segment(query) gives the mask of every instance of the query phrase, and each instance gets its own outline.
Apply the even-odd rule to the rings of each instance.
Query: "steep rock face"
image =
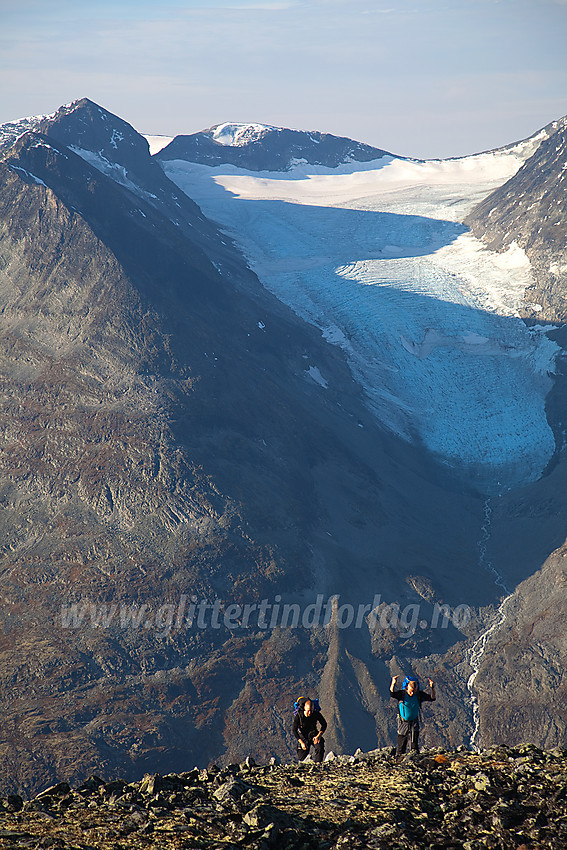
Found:
[[[387,152],[349,139],[319,132],[308,132],[256,125],[230,125],[226,124],[214,127],[207,131],[189,135],[179,135],[154,156],[158,161],[181,159],[212,166],[226,163],[256,171],[287,171],[297,161],[334,168],[348,161],[366,162],[392,155]]]
[[[3,788],[30,792],[63,776],[80,779],[93,770],[116,770],[133,777],[152,764],[163,771],[251,752],[289,754],[289,703],[304,689],[321,689],[331,726],[329,741],[347,747],[353,733],[371,743],[390,737],[392,720],[386,695],[395,638],[407,630],[384,620],[382,631],[369,634],[365,619],[375,598],[420,606],[429,619],[436,599],[455,606],[467,599],[483,605],[495,598],[495,588],[478,585],[475,540],[481,504],[474,494],[460,494],[423,455],[382,434],[366,410],[341,353],[264,291],[222,234],[149,163],[115,160],[111,169],[84,151],[114,151],[97,132],[70,146],[60,123],[113,122],[85,101],[40,132],[28,132],[8,148],[0,164],[1,423],[4,437],[0,471],[2,620],[1,675]],[[289,605],[302,616],[319,594],[352,606],[359,628],[342,629],[350,611],[336,606],[330,625],[300,619],[299,628],[284,628],[275,604]],[[452,629],[422,632],[415,652],[442,653],[463,634]],[[257,613],[262,600],[269,602],[269,628]],[[229,603],[240,607],[226,625],[224,613]]]
[[[505,550],[518,566],[523,562],[538,562],[528,536],[525,543],[517,545],[526,524],[544,530],[551,547],[556,550],[535,574],[526,579],[486,623],[495,625],[486,645],[475,683],[479,696],[479,741],[516,742],[526,737],[548,747],[565,741],[565,688],[564,675],[567,653],[562,625],[566,617],[564,588],[565,514],[561,501],[566,479],[565,444],[565,424],[567,420],[567,383],[563,358],[558,358],[554,386],[547,399],[547,415],[556,435],[557,452],[544,478],[535,485],[505,496],[494,508],[491,553],[497,563]],[[567,120],[563,118],[547,129],[552,131],[512,179],[485,199],[465,220],[474,233],[492,248],[503,252],[514,242],[524,249],[530,260],[535,283],[526,293],[523,313],[527,321],[552,322],[558,327],[550,336],[565,349],[565,322],[567,315],[567,232],[565,220],[567,193]]]
[[[567,287],[567,227],[564,214],[567,195],[567,120],[563,119],[556,124],[555,132],[543,141],[514,177],[484,200],[465,220],[475,235],[484,240],[491,249],[504,251],[515,241],[530,257],[536,285],[526,294],[525,316],[557,322],[564,322],[567,315],[566,291]]]
[[[125,677],[176,666],[173,659],[190,660],[185,640],[172,652],[166,635],[87,627],[81,632],[62,629],[61,608],[74,602],[151,602],[153,607],[215,583],[222,563],[221,581],[251,582],[278,571],[270,554],[240,529],[239,508],[216,486],[175,435],[176,410],[206,420],[207,396],[225,392],[223,374],[217,376],[207,328],[211,320],[226,337],[239,316],[216,271],[198,251],[185,248],[174,227],[146,213],[75,155],[38,135],[22,140],[3,167],[2,221],[3,357],[3,586],[6,629],[3,658],[3,703],[7,710],[4,741],[17,763],[21,785],[42,781],[59,762],[83,752],[98,762],[101,747],[123,752],[156,746],[159,726],[149,707],[159,695],[140,694],[140,681],[127,687],[138,708],[115,694]],[[183,352],[199,359],[198,379],[207,383],[204,399],[192,393],[195,379],[187,365],[176,366]],[[105,242],[105,238],[129,265],[128,272]],[[238,356],[217,346],[219,359]],[[57,189],[41,185],[43,177]],[[29,744],[39,752],[27,755]]]
[[[547,560],[540,571],[521,584],[502,606],[501,623],[489,641],[475,684],[480,700],[480,740],[490,740],[497,743],[516,744],[525,736],[530,740],[542,741],[547,748],[563,744],[567,722],[565,667],[567,655],[567,642],[564,626],[567,609],[565,600],[567,580],[567,545],[564,544]]]
[[[222,264],[224,275],[236,271],[234,283],[247,284],[258,290],[257,282],[250,275],[242,275],[242,264],[225,236],[220,236],[216,227],[206,219],[197,205],[166,178],[162,169],[149,155],[148,142],[126,122],[86,98],[60,108],[52,115],[34,122],[30,129],[46,134],[69,148],[97,170],[165,216],[190,243],[215,260],[217,268]]]

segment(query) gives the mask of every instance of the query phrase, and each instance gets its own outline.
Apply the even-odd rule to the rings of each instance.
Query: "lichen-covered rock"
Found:
[[[308,764],[244,766],[245,781],[236,774],[238,766],[170,775],[147,774],[141,782],[127,785],[120,780],[106,782],[94,776],[74,792],[63,782],[23,805],[13,796],[0,803],[0,847],[87,847],[91,850],[175,850],[179,848],[231,850],[244,846],[257,850],[284,848],[291,850],[382,850],[416,850],[423,847],[507,850],[559,850],[567,846],[567,768],[563,752],[544,752],[533,747],[495,747],[481,752],[427,752],[399,762],[387,752],[360,753],[354,761],[347,758],[318,765]]]
[[[240,800],[247,790],[251,787],[237,778],[232,778],[218,787],[213,793],[213,797],[222,803],[231,802]]]

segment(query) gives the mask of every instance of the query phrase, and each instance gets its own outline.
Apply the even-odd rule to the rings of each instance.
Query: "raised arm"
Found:
[[[391,681],[390,688],[390,693],[392,694],[396,688],[396,684],[398,676],[393,676]]]

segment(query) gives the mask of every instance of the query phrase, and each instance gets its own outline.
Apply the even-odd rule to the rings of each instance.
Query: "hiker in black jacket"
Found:
[[[323,761],[324,753],[324,741],[323,734],[327,727],[327,723],[320,711],[314,710],[312,700],[299,701],[298,709],[293,720],[293,733],[297,740],[297,754],[299,761],[303,761],[307,756],[312,745],[313,747],[313,761],[319,763]],[[317,728],[319,723],[320,729]]]
[[[409,739],[411,751],[419,752],[418,741],[420,728],[419,719],[421,704],[426,701],[435,701],[436,697],[434,682],[428,678],[431,694],[419,689],[419,683],[416,677],[409,676],[405,678],[401,690],[396,689],[397,675],[391,679],[390,692],[391,698],[398,699],[397,732],[397,741],[396,756],[404,755]]]

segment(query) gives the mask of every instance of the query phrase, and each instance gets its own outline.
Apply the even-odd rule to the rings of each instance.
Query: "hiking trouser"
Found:
[[[410,743],[410,750],[419,752],[418,742],[419,734],[419,720],[405,721],[398,719],[398,725],[397,742],[396,755],[400,755],[405,754],[408,742]]]
[[[313,752],[312,757],[314,762],[319,763],[323,761],[325,745],[324,738],[320,738],[318,743],[314,744],[311,736],[310,736],[307,749],[303,749],[298,740],[297,749],[297,756],[299,761],[303,761],[309,753],[312,746],[313,748]]]

